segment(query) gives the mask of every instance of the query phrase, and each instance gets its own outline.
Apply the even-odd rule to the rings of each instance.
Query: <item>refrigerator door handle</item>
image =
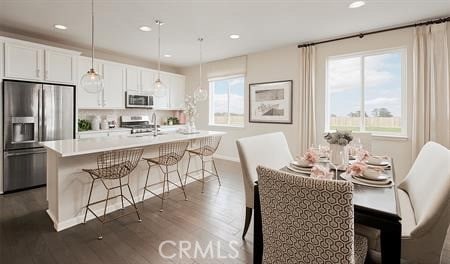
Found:
[[[43,108],[43,87],[41,87],[38,91],[38,142],[43,141],[43,131],[42,127],[43,123],[43,115],[44,117]]]

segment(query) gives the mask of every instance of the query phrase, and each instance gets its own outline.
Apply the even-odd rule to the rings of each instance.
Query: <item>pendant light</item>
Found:
[[[160,78],[161,66],[161,32],[160,28],[163,23],[161,20],[155,20],[155,22],[158,26],[158,74],[157,78],[154,83],[154,92],[155,96],[164,96],[166,92],[167,87],[165,85],[161,80]]]
[[[103,80],[102,76],[95,71],[94,66],[94,0],[91,0],[91,68],[87,73],[82,76],[80,83],[81,86],[86,92],[94,94],[100,93],[103,89]]]
[[[198,38],[200,49],[200,53],[199,72],[199,85],[195,91],[194,92],[194,97],[196,100],[197,101],[205,101],[207,98],[208,94],[206,90],[206,89],[203,88],[202,83],[202,46],[203,38]]]

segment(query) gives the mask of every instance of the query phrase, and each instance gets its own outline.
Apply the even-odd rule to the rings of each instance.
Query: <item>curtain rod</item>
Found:
[[[435,19],[423,22],[394,27],[363,33],[355,34],[347,36],[335,38],[317,42],[306,43],[298,45],[298,48],[306,47],[321,44],[337,41],[353,38],[357,37],[362,38],[367,35],[377,34],[380,33],[397,30],[413,27],[434,24],[438,24],[448,22],[450,21],[450,17],[445,17],[443,18]]]

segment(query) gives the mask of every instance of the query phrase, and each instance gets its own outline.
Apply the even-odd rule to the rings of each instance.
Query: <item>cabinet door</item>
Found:
[[[45,50],[45,69],[44,78],[46,81],[62,83],[75,83],[75,70],[76,60],[74,55],[50,50]]]
[[[164,89],[163,93],[162,93],[158,95],[155,94],[154,101],[155,99],[155,109],[168,109],[170,106],[170,94],[171,82],[172,80],[170,75],[166,73],[162,72],[160,74],[160,78],[163,84],[165,85],[166,89]],[[158,77],[158,75],[156,71],[154,78],[156,80]]]
[[[88,72],[91,67],[91,59],[86,57],[79,57],[78,63],[77,92],[77,104],[78,108],[91,109],[102,108],[102,93],[92,94],[87,92],[81,87],[80,83],[82,76]],[[101,74],[100,64],[94,61],[94,66],[95,70]]]
[[[140,72],[138,68],[127,67],[126,70],[126,90],[129,91],[138,92],[141,90],[140,87],[140,79],[139,74]]]
[[[153,92],[154,76],[155,72],[151,70],[141,70],[140,73],[140,80],[141,84],[142,92],[153,94]]]
[[[5,77],[26,79],[33,80],[43,80],[43,72],[42,70],[43,62],[42,58],[43,54],[43,49],[36,47],[13,43],[5,43]]]
[[[131,131],[110,131],[109,134],[109,136],[122,136],[131,135]]]
[[[78,136],[79,139],[90,138],[106,137],[108,136],[108,132],[106,130],[105,132],[101,132],[85,133],[79,133]]]
[[[185,101],[185,76],[173,75],[172,76],[172,84],[170,92],[170,108],[173,109],[183,109],[185,104],[184,99]]]
[[[123,66],[119,64],[105,63],[103,65],[104,89],[103,94],[104,98],[103,105],[106,108],[124,108],[125,104],[124,93],[124,86],[125,80],[124,76],[125,74]]]

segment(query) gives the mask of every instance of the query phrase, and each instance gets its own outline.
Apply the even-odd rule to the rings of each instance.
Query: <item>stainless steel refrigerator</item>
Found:
[[[3,186],[4,192],[8,192],[42,185],[46,184],[46,150],[37,142],[74,138],[74,118],[75,86],[54,85],[17,81],[4,80],[3,85]]]

